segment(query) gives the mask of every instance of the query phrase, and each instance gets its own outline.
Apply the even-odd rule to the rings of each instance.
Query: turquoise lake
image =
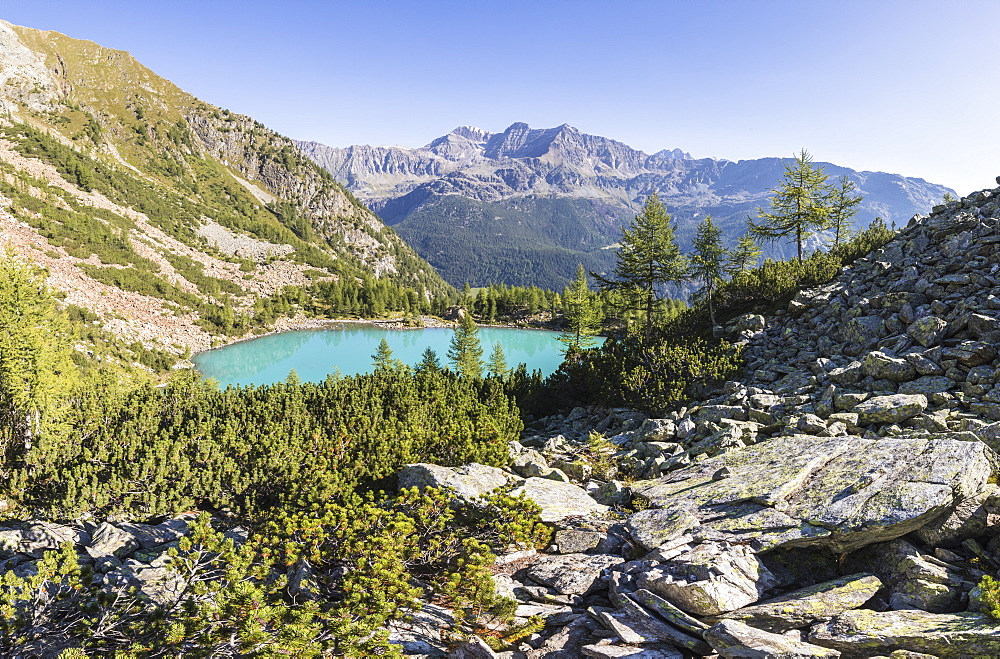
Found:
[[[454,331],[449,328],[433,328],[398,330],[385,329],[366,324],[347,323],[326,329],[288,331],[234,344],[195,355],[192,359],[203,376],[217,379],[222,387],[229,385],[261,385],[283,381],[293,369],[301,380],[320,382],[336,370],[345,375],[372,372],[372,357],[383,337],[388,342],[394,357],[411,366],[419,362],[425,349],[429,347],[435,351],[442,365],[448,365],[447,353]],[[529,371],[538,369],[546,376],[555,371],[562,361],[565,346],[557,340],[558,333],[550,331],[481,327],[479,333],[485,361],[489,358],[495,342],[501,344],[510,367],[525,363]]]

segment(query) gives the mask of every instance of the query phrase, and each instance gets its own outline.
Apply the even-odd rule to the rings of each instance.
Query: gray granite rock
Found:
[[[679,538],[692,528],[699,525],[699,520],[691,513],[681,509],[673,508],[641,510],[630,516],[625,524],[631,538],[649,552]]]
[[[715,615],[740,608],[759,600],[764,593],[777,585],[777,580],[747,546],[706,543],[697,546],[639,576],[638,585],[659,595],[682,610],[695,615]]]
[[[855,406],[852,411],[859,414],[859,422],[863,424],[887,424],[898,423],[915,416],[925,410],[928,404],[926,396],[919,394],[896,394],[885,396],[874,396]]]
[[[918,343],[922,346],[929,347],[938,344],[944,336],[948,325],[946,321],[938,317],[932,316],[926,316],[915,321],[907,327],[907,333]]]
[[[528,568],[527,576],[534,581],[549,587],[562,594],[585,594],[600,583],[603,571],[624,561],[620,558],[608,555],[567,554],[556,556],[543,556]]]
[[[898,649],[926,653],[938,657],[1000,656],[1000,628],[994,620],[983,614],[966,612],[949,614],[935,614],[913,609],[881,612],[864,609],[846,611],[829,622],[816,624],[810,632],[809,641],[839,650],[852,656],[869,656],[889,653]]]
[[[744,542],[758,551],[784,546],[815,545],[845,551],[904,535],[951,511],[961,501],[979,491],[993,475],[995,456],[985,444],[947,439],[906,438],[866,439],[852,436],[828,438],[796,435],[779,437],[703,461],[660,478],[633,483],[633,490],[653,507],[666,507],[689,512],[700,520],[699,533],[706,535],[716,531],[731,542]],[[724,468],[726,477],[716,477]]]
[[[508,483],[511,476],[502,470],[494,467],[474,463],[455,468],[444,467],[432,464],[419,463],[404,466],[398,473],[398,489],[451,488],[459,497],[471,500],[482,496]]]
[[[864,570],[878,576],[888,590],[888,602],[894,609],[915,608],[936,613],[955,612],[966,608],[966,594],[974,585],[962,571],[932,556],[923,554],[912,544],[902,539],[897,539],[889,542],[871,545],[853,553],[844,560],[845,569]]]
[[[753,628],[740,621],[732,620],[725,620],[718,623],[705,632],[705,637],[720,657],[758,657],[762,659],[769,657],[840,657],[841,653],[836,650],[796,640],[789,637]]]
[[[807,627],[818,622],[829,620],[842,612],[864,606],[882,587],[882,581],[870,574],[858,573],[797,590],[766,601],[723,614],[721,618],[740,620],[753,627],[773,632],[783,632],[788,630]]]
[[[887,379],[896,382],[905,382],[914,378],[917,374],[914,368],[906,359],[889,356],[880,351],[874,351],[867,354],[862,363],[863,373],[876,379]]]
[[[527,497],[539,505],[542,509],[540,515],[542,520],[546,522],[554,522],[569,517],[602,515],[608,510],[607,506],[598,503],[581,488],[575,485],[568,483],[539,478],[528,478],[522,485],[512,490],[511,495],[516,497],[523,493]]]
[[[683,653],[672,646],[661,644],[654,646],[637,647],[606,644],[594,644],[581,647],[582,656],[597,659],[683,659]]]
[[[128,554],[140,546],[135,536],[107,522],[103,522],[92,532],[91,541],[86,548],[87,553],[94,558],[113,555],[120,557]]]

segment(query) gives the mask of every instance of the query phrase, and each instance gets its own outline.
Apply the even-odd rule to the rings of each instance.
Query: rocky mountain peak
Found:
[[[12,99],[18,99],[30,110],[36,112],[47,111],[54,102],[61,96],[60,87],[41,55],[27,47],[20,39],[12,24],[6,21],[0,20],[0,111],[16,115],[19,109],[18,103]]]
[[[468,160],[482,155],[486,144],[493,134],[479,128],[471,126],[460,126],[449,133],[430,142],[424,149],[436,155],[449,160],[457,161]]]
[[[651,159],[672,160],[694,160],[690,153],[684,151],[678,148],[674,149],[664,149],[657,152],[651,156]]]
[[[484,143],[494,134],[490,132],[475,126],[465,125],[456,128],[449,133],[449,135],[463,138],[473,142]]]

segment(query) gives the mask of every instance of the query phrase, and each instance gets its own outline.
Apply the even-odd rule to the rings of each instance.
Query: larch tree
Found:
[[[854,182],[849,180],[847,176],[842,176],[830,189],[828,194],[829,220],[830,227],[834,230],[834,247],[838,246],[842,239],[846,239],[850,232],[852,219],[857,214],[859,205],[863,200],[863,196],[856,193],[857,188]]]
[[[478,378],[482,377],[483,363],[483,352],[480,341],[478,329],[470,313],[466,312],[461,315],[459,324],[456,328],[449,347],[448,358],[454,364],[456,372],[463,377]]]
[[[373,363],[376,371],[392,370],[398,366],[400,362],[394,359],[392,351],[386,339],[382,338],[379,344],[377,351],[372,355]]]
[[[510,371],[503,348],[499,342],[493,344],[492,352],[486,368],[488,373],[493,376],[500,378],[505,377]]]
[[[829,227],[829,209],[827,201],[828,189],[826,185],[827,177],[820,168],[814,166],[812,157],[804,148],[791,163],[786,163],[784,176],[779,186],[771,190],[774,194],[770,201],[771,211],[766,211],[762,208],[757,208],[757,220],[747,219],[751,234],[762,241],[775,242],[788,238],[793,239],[797,247],[797,256],[800,263],[803,258],[803,242],[815,232]]]
[[[687,271],[687,260],[681,253],[676,241],[672,220],[655,192],[647,200],[642,211],[623,229],[612,280],[595,275],[605,290],[617,290],[632,298],[645,313],[645,341],[649,344],[659,304],[665,295],[667,286],[684,281]]]
[[[586,271],[580,263],[573,282],[566,288],[562,297],[562,305],[565,322],[565,327],[558,339],[567,346],[567,352],[576,351],[593,347],[598,343],[595,336],[600,330],[602,325],[602,315],[588,285]]]
[[[711,326],[716,325],[713,301],[713,294],[716,289],[725,279],[731,270],[729,251],[723,247],[721,239],[721,229],[714,223],[710,215],[698,224],[693,242],[694,251],[690,260],[689,276],[703,283],[703,291],[709,311]]]
[[[738,239],[735,246],[731,252],[730,263],[733,272],[740,273],[746,272],[756,267],[762,254],[762,250],[751,234],[745,234]]]
[[[70,333],[64,318],[44,282],[44,273],[8,251],[0,251],[0,462],[11,465],[21,461],[41,434],[58,432],[68,411],[69,401],[78,380],[78,372],[72,360]]]

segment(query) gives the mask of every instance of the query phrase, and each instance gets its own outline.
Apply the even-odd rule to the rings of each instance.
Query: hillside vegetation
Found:
[[[4,241],[50,271],[50,282],[67,295],[67,301],[95,313],[106,328],[145,345],[177,353],[209,346],[215,336],[237,334],[275,322],[274,302],[288,285],[306,294],[302,304],[311,302],[310,286],[317,282],[335,283],[347,299],[381,298],[377,304],[324,305],[330,315],[427,309],[433,297],[452,290],[399,237],[320,168],[302,156],[292,142],[251,119],[199,101],[136,62],[130,55],[60,35],[0,23],[8,74],[0,90],[6,117],[0,124],[0,216]],[[283,310],[293,316],[300,308]]]

